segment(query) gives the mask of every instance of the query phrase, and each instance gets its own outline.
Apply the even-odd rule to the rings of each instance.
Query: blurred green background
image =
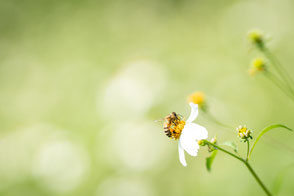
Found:
[[[134,1],[112,0],[97,1],[91,0],[50,0],[12,0],[8,1],[0,0],[0,195],[9,196],[65,195],[70,196],[89,195],[102,196],[217,195],[265,195],[243,164],[222,153],[216,157],[211,174],[206,171],[205,162],[208,152],[204,147],[196,158],[187,156],[188,167],[184,168],[178,160],[177,143],[164,136],[161,122],[155,122],[173,111],[189,116],[190,109],[186,101],[187,96],[196,90],[205,92],[210,110],[215,117],[231,126],[246,125],[255,131],[254,136],[265,126],[275,123],[282,123],[294,128],[293,115],[294,104],[265,78],[261,74],[251,78],[247,73],[252,58],[261,56],[246,40],[247,32],[253,28],[260,28],[272,36],[269,46],[293,77],[294,22],[294,2],[290,0],[236,0],[220,1],[164,0]],[[271,190],[275,179],[281,170],[294,163],[293,133],[277,129],[261,139],[252,156],[252,166]],[[234,129],[224,129],[205,119],[201,112],[196,122],[208,128],[210,138],[217,134],[219,141],[235,141],[239,146],[241,155],[245,152],[244,144],[239,142]],[[294,168],[286,173],[279,195],[294,195]]]

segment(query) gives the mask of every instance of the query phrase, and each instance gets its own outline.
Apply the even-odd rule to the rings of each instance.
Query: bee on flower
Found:
[[[205,127],[204,127],[192,122],[197,118],[199,112],[198,109],[198,105],[191,102],[190,104],[189,104],[191,108],[191,112],[189,118],[185,121],[184,117],[174,112],[168,115],[164,118],[164,131],[166,135],[172,139],[177,140],[178,140],[178,145],[179,159],[181,163],[183,166],[187,166],[186,160],[185,159],[185,155],[184,151],[186,151],[189,155],[193,156],[197,156],[197,155],[199,148],[198,141],[204,139],[208,138],[208,133]]]

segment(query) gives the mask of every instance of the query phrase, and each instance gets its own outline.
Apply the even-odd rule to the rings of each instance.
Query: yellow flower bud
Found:
[[[198,145],[201,146],[205,146],[206,145],[204,141],[202,140],[198,140]]]
[[[258,42],[262,41],[263,35],[260,30],[253,30],[249,32],[248,35],[249,39],[254,42]]]
[[[265,66],[265,63],[263,59],[261,58],[257,58],[252,61],[252,66],[258,70],[259,71],[260,71],[264,70]]]
[[[266,65],[263,59],[261,58],[257,58],[253,60],[251,64],[251,68],[249,69],[249,73],[250,75],[254,75],[258,72],[265,71]]]
[[[249,32],[248,35],[249,40],[253,43],[257,45],[256,46],[260,49],[263,49],[264,45],[264,37],[263,33],[259,30],[253,30]]]

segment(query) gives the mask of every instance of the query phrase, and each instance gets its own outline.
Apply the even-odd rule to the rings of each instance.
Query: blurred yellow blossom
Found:
[[[201,109],[205,104],[205,94],[203,92],[199,91],[197,92],[195,92],[189,96],[188,95],[188,100],[189,104],[191,102],[195,104],[198,104]]]
[[[255,44],[259,47],[262,48],[264,45],[264,37],[263,33],[259,30],[253,30],[248,33],[248,37],[251,42]]]
[[[261,58],[256,58],[252,61],[251,66],[251,68],[249,70],[249,74],[252,75],[256,74],[258,72],[264,71],[265,69],[265,61]]]

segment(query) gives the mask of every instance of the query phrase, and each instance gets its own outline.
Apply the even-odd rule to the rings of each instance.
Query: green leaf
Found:
[[[206,158],[206,167],[209,172],[211,171],[211,166],[216,155],[218,150],[213,150],[215,151],[212,151],[210,156]]]
[[[220,145],[224,145],[229,147],[232,148],[235,153],[238,153],[238,147],[237,146],[234,142],[228,141],[225,142]]]
[[[250,158],[250,154],[251,156],[253,150],[255,147],[255,146],[261,137],[267,132],[273,129],[278,128],[284,128],[290,131],[294,131],[293,130],[286,126],[281,124],[273,124],[275,125],[271,125],[263,129],[258,136],[254,142],[253,147],[252,145],[249,155]]]

